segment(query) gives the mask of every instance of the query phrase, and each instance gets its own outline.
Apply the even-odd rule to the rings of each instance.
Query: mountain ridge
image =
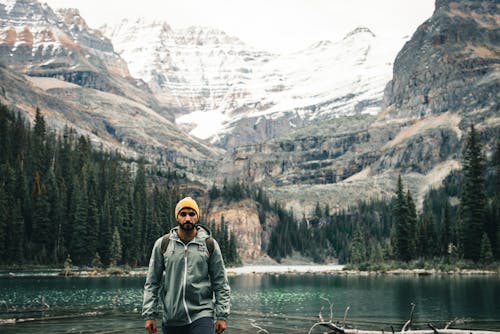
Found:
[[[208,140],[226,149],[266,139],[270,133],[258,135],[261,130],[251,131],[261,125],[269,128],[268,123],[276,121],[281,126],[289,122],[304,123],[324,113],[326,118],[337,109],[339,113],[375,113],[381,103],[383,88],[379,88],[372,97],[373,86],[382,87],[390,80],[392,58],[397,52],[387,47],[387,41],[375,36],[368,28],[355,29],[338,42],[318,42],[300,52],[283,55],[276,55],[246,47],[241,41],[226,37],[224,33],[213,29],[209,29],[210,40],[219,41],[215,45],[203,42],[204,28],[192,29],[196,36],[183,39],[175,39],[177,33],[174,29],[161,30],[163,37],[151,37],[148,30],[135,25],[125,26],[131,21],[123,21],[118,32],[110,28],[103,30],[117,45],[117,50],[126,49],[124,45],[139,52],[132,55],[122,54],[130,63],[135,59],[155,58],[161,62],[153,62],[142,68],[142,79],[155,88],[159,99],[163,91],[175,93],[176,101],[169,106],[176,114],[177,124],[186,124],[192,135]],[[213,124],[213,130],[207,129],[206,120],[198,121],[204,113],[208,113],[220,121]],[[240,129],[249,134],[242,137],[240,133],[231,133],[234,128]],[[134,36],[139,30],[147,35],[134,41]],[[155,48],[156,57],[151,53],[141,56],[149,48]],[[144,45],[150,40],[161,40],[161,44]],[[156,26],[160,27],[166,23],[155,21]],[[197,92],[195,101],[189,96]],[[141,21],[144,27],[152,25]],[[341,69],[348,63],[348,70]],[[386,66],[381,70],[377,70],[380,66]],[[218,33],[220,38],[212,37]],[[323,80],[322,87],[317,85]],[[191,42],[195,37],[196,43]],[[342,91],[335,94],[335,90]],[[240,140],[234,141],[237,136]]]
[[[153,25],[155,32],[135,26],[135,32],[149,33],[147,45],[138,48],[133,56],[149,61],[149,77],[135,78],[119,68],[128,62],[116,50],[122,50],[120,44],[90,31],[75,11],[62,11],[59,17],[41,5],[33,6],[33,10],[49,12],[48,26],[36,31],[22,26],[11,28],[7,11],[39,2],[32,0],[1,1],[0,6],[0,56],[3,94],[0,100],[32,114],[37,104],[52,125],[60,126],[69,122],[98,142],[105,142],[135,155],[143,154],[154,163],[183,171],[206,185],[226,179],[237,179],[263,186],[273,198],[306,215],[319,203],[329,203],[332,210],[341,209],[356,200],[391,196],[397,174],[402,174],[419,201],[431,186],[438,184],[451,169],[459,168],[463,135],[472,121],[482,131],[487,150],[493,149],[500,125],[498,114],[498,91],[499,65],[497,4],[490,2],[475,3],[467,0],[440,0],[432,17],[421,25],[404,45],[386,44],[383,38],[363,27],[337,42],[320,41],[301,51],[285,55],[276,55],[246,47],[242,42],[211,28],[190,28],[181,33],[164,22]],[[63,32],[69,47],[65,48],[55,44],[58,29]],[[44,43],[39,51],[28,43],[30,34]],[[125,35],[121,38],[135,46],[140,45]],[[75,37],[90,36],[81,43]]]

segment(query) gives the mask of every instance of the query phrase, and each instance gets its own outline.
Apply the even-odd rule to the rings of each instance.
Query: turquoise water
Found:
[[[413,317],[415,328],[426,329],[429,322],[441,328],[449,321],[457,318],[461,321],[454,328],[489,329],[500,331],[500,278],[494,276],[342,276],[305,274],[301,275],[246,275],[230,277],[232,292],[232,312],[227,333],[257,333],[261,327],[271,333],[306,333],[317,320],[320,312],[325,320],[330,320],[330,309],[333,309],[333,320],[342,322],[348,306],[347,325],[361,329],[383,329],[390,332],[392,327],[398,331],[409,317],[412,303],[416,304]],[[16,320],[16,324],[0,324],[0,333],[140,333],[145,332],[140,314],[144,277],[69,277],[51,277],[0,277],[0,319]]]

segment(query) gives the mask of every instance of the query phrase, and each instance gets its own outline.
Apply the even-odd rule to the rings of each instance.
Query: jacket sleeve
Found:
[[[215,295],[215,311],[216,319],[227,320],[230,312],[230,289],[225,268],[225,267],[220,248],[216,240],[214,240],[214,251],[210,258],[209,272],[213,290]]]
[[[155,243],[153,247],[150,259],[149,266],[144,287],[142,314],[145,320],[158,318],[159,315],[158,310],[159,293],[161,285],[164,268],[164,264],[163,255],[161,249],[161,244],[162,238],[159,238]]]

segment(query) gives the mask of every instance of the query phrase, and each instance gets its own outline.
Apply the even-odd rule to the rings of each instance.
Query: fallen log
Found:
[[[475,330],[450,329],[436,329],[438,334],[496,334],[500,333],[500,331]],[[387,333],[382,330],[377,331],[375,330],[368,330],[348,329],[344,329],[340,328],[339,327],[340,331],[334,330],[327,332],[333,334],[333,333],[352,334],[382,334]],[[396,334],[434,334],[437,332],[433,329],[425,329],[421,330],[417,330],[397,331],[393,332]],[[331,329],[328,325],[327,327]]]
[[[400,331],[396,331],[392,325],[391,330],[393,334],[500,334],[500,331],[482,330],[456,329],[449,329],[450,324],[451,325],[458,320],[456,319],[447,323],[443,329],[436,328],[433,324],[429,323],[426,325],[431,329],[422,329],[414,330],[410,329],[413,321],[413,316],[415,309],[415,303],[410,303],[411,309],[409,320],[405,322]],[[330,321],[324,321],[321,310],[318,317],[319,321],[312,326],[307,334],[312,334],[314,329],[319,326],[326,327],[329,331],[325,333],[332,334],[385,334],[384,330],[364,330],[347,328],[346,322],[347,314],[349,310],[347,306],[344,316],[342,326],[333,322],[333,303],[323,297],[329,304],[330,314]]]

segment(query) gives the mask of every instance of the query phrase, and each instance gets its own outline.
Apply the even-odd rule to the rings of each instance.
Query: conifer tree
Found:
[[[8,252],[10,256],[10,263],[16,263],[23,262],[24,258],[24,250],[23,246],[25,242],[24,233],[24,221],[21,212],[21,206],[20,201],[16,201],[16,202],[12,209],[11,217],[11,221],[10,228],[8,228],[8,242],[9,247]]]
[[[111,261],[111,243],[113,231],[112,226],[112,218],[110,204],[109,194],[105,194],[104,201],[100,215],[100,220],[99,224],[100,230],[99,237],[99,244],[98,251],[101,256],[101,259],[104,265],[109,265]]]
[[[500,139],[496,141],[496,148],[495,153],[493,159],[493,165],[495,172],[495,187],[494,196],[491,203],[491,210],[490,219],[491,219],[489,231],[490,240],[492,240],[492,247],[497,260],[500,260]]]
[[[446,201],[444,207],[442,208],[441,223],[442,229],[440,234],[441,238],[440,239],[441,247],[440,251],[441,255],[447,255],[449,247],[454,244],[456,245],[455,240],[453,240],[452,229],[451,224],[450,213],[450,209],[448,201]]]
[[[6,107],[0,104],[0,165],[5,164],[3,163],[11,162],[11,154],[12,150],[11,143],[11,132],[10,130],[11,116]]]
[[[480,258],[480,262],[487,264],[493,262],[494,259],[491,245],[490,240],[486,233],[483,233],[482,240],[481,238]]]
[[[119,231],[117,227],[115,227],[114,230],[112,237],[111,246],[111,255],[110,262],[111,266],[115,266],[119,263],[122,258],[122,246],[121,239]]]
[[[368,259],[366,257],[367,253],[366,242],[366,238],[363,234],[360,227],[357,221],[354,230],[353,239],[350,245],[350,262],[352,263],[359,264],[364,262]]]
[[[146,177],[145,164],[143,159],[141,159],[138,166],[133,191],[133,204],[134,208],[133,213],[134,226],[132,230],[133,238],[137,241],[133,243],[133,248],[131,252],[132,259],[131,263],[137,266],[140,256],[145,253],[145,229],[147,222],[148,206],[147,204],[149,199],[146,190]]]
[[[49,254],[53,251],[54,245],[54,232],[52,223],[50,219],[50,206],[45,186],[41,184],[38,171],[36,172],[33,191],[33,237],[31,241],[35,245],[37,250],[34,255],[38,263],[47,263]]]
[[[74,202],[74,209],[72,217],[72,232],[69,247],[68,247],[72,258],[75,264],[88,264],[89,256],[93,256],[93,253],[87,253],[87,249],[88,203],[86,192],[83,185],[82,186],[74,188],[74,192],[72,197]],[[85,182],[81,182],[81,184],[85,184]]]
[[[85,188],[87,191],[87,213],[86,230],[87,254],[87,260],[91,260],[91,254],[94,254],[98,252],[99,244],[99,233],[100,227],[99,214],[99,210],[97,202],[98,200],[98,193],[96,176],[94,170],[94,168],[91,161],[88,161],[86,168],[83,169],[86,175],[87,184]]]
[[[414,238],[413,240],[412,232],[409,221],[410,217],[407,197],[404,192],[401,175],[399,175],[398,180],[394,208],[395,240],[396,244],[394,246],[397,258],[403,261],[408,261],[412,259],[413,255],[412,251]]]
[[[6,234],[8,221],[7,220],[8,215],[6,195],[4,183],[1,176],[3,173],[3,171],[0,171],[0,259],[5,259],[7,255],[6,242],[7,244],[7,236]],[[3,166],[0,165],[1,170]],[[0,115],[1,118],[1,112]],[[1,109],[1,104],[0,107]]]
[[[47,170],[47,180],[46,184],[48,207],[49,205],[49,222],[50,226],[49,229],[51,236],[49,255],[52,263],[59,263],[64,260],[65,250],[62,248],[63,242],[62,228],[63,206],[61,199],[60,193],[53,167]]]
[[[487,201],[485,191],[485,159],[482,152],[482,146],[480,142],[480,137],[472,124],[470,130],[465,141],[465,146],[463,156],[463,166],[464,178],[460,206],[460,215],[462,227],[463,250],[465,259],[470,259],[474,261],[478,261],[480,257],[481,244],[482,236],[485,231],[486,209]]]
[[[411,259],[415,257],[416,248],[417,228],[417,217],[416,206],[414,202],[411,194],[409,190],[407,192],[406,199],[408,211],[407,215],[407,219],[408,241],[408,251],[411,255]]]
[[[48,152],[46,152],[46,130],[45,119],[41,114],[39,109],[37,107],[35,117],[32,141],[33,141],[32,156],[34,160],[33,163],[34,172],[38,172],[41,177],[45,176],[45,172],[48,166],[50,159],[48,156]]]

